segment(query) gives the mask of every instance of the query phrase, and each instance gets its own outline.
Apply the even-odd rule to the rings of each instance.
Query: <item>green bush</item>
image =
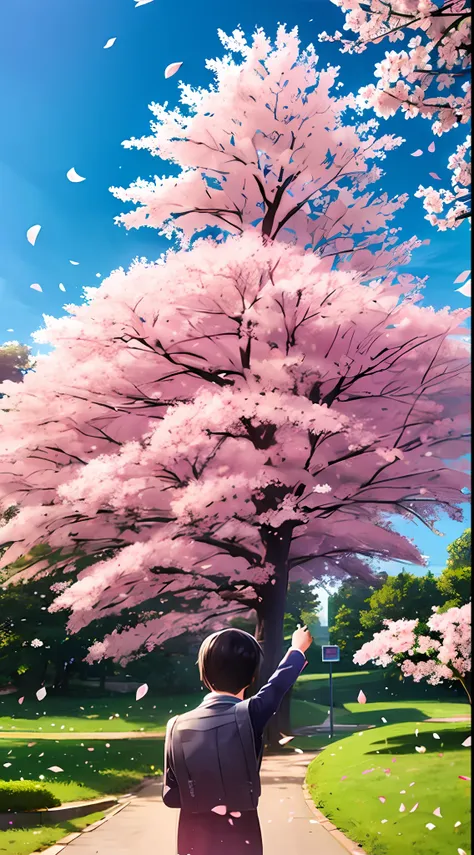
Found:
[[[17,811],[31,811],[55,807],[61,804],[60,800],[49,791],[43,784],[27,781],[0,781],[0,812]]]

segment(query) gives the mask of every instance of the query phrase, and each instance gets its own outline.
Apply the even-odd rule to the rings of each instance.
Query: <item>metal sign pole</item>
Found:
[[[332,739],[333,733],[333,676],[332,661],[329,664],[329,678],[330,700],[330,735]]]

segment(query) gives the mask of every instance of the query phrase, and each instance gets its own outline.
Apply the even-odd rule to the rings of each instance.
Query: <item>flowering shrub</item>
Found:
[[[471,603],[458,608],[454,607],[442,614],[435,607],[427,625],[430,634],[425,633],[425,629],[418,619],[412,620],[384,621],[387,628],[375,634],[372,640],[364,644],[353,658],[355,664],[363,665],[370,661],[378,665],[387,666],[393,662],[400,667],[404,677],[412,676],[416,683],[425,678],[429,684],[436,685],[445,680],[460,680],[471,702],[464,678],[471,669]]]

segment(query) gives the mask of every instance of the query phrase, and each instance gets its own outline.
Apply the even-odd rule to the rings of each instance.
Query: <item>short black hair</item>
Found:
[[[209,689],[233,694],[237,694],[252,683],[257,676],[263,657],[263,651],[255,638],[245,631],[234,628],[230,628],[212,634],[205,639],[201,645],[198,656],[199,671],[201,680]]]

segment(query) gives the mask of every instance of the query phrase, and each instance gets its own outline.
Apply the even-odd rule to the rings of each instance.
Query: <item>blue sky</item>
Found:
[[[64,302],[79,302],[83,286],[98,285],[97,272],[103,276],[118,266],[128,266],[135,256],[158,257],[168,243],[148,229],[128,233],[113,224],[113,219],[122,209],[107,189],[163,170],[159,161],[142,152],[128,152],[121,147],[122,140],[148,132],[150,101],[176,103],[180,78],[194,85],[207,85],[212,78],[204,66],[205,59],[223,54],[216,34],[219,27],[229,32],[240,24],[249,35],[257,25],[274,34],[278,22],[298,26],[303,44],[317,41],[318,31],[342,28],[342,15],[328,0],[292,0],[291,11],[287,0],[244,0],[237,5],[213,1],[168,3],[158,0],[137,8],[132,0],[3,0],[0,12],[0,106],[4,126],[0,143],[0,182],[3,203],[0,210],[0,341],[15,339],[31,343],[30,334],[42,324],[42,313],[60,315]],[[461,271],[470,267],[467,225],[453,233],[438,234],[423,218],[420,200],[412,200],[398,220],[408,236],[413,233],[432,239],[430,245],[419,250],[409,270],[430,277],[425,299],[429,305],[464,307],[467,299],[455,292],[454,280]],[[428,122],[394,119],[383,123],[381,130],[402,134],[408,142],[386,158],[384,185],[389,193],[413,192],[420,182],[431,183],[427,173],[434,171],[447,181],[446,161],[455,144],[454,133],[436,141],[436,152],[416,159],[409,154],[418,147],[425,151],[432,138]],[[320,45],[321,63],[339,64],[346,92],[372,80],[373,61],[380,55],[380,49],[372,49],[360,57],[342,57],[333,45]],[[405,529],[431,559],[435,570],[444,566],[446,544],[464,528],[448,522],[440,527],[447,535],[442,539],[414,526]],[[36,222],[43,227],[34,248],[26,242],[25,231]],[[166,65],[177,60],[184,63],[178,75],[165,81],[163,74]],[[64,176],[72,165],[88,180],[72,185]],[[42,294],[29,289],[33,282],[41,283]],[[113,36],[118,40],[106,51],[103,46]],[[66,295],[57,288],[60,281],[66,286]]]

